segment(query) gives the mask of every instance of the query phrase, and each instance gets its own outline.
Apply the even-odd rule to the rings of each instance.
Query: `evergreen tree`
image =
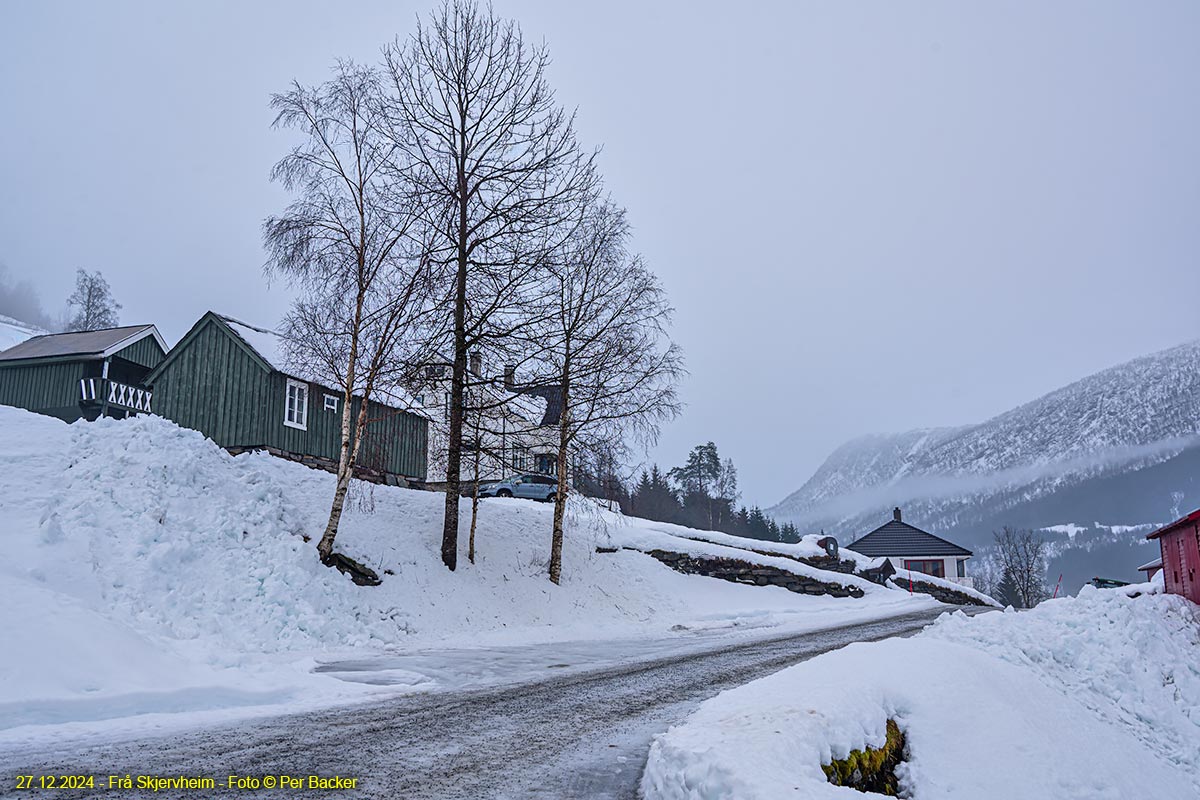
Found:
[[[997,587],[995,599],[1003,605],[1018,608],[1024,608],[1017,583],[1010,570],[1005,570],[1000,582]]]
[[[678,483],[682,492],[702,493],[711,496],[711,490],[721,476],[722,464],[715,444],[711,441],[702,445],[698,445],[692,449],[685,465],[671,469],[668,476]]]

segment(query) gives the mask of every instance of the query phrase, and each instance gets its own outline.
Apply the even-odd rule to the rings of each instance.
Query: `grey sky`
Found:
[[[1200,336],[1195,304],[1200,292],[1200,4],[1192,2],[963,2],[575,3],[496,0],[497,9],[552,46],[554,82],[563,103],[578,107],[581,138],[604,147],[602,169],[636,226],[636,244],[664,279],[678,312],[676,333],[689,358],[685,416],[667,429],[654,458],[676,464],[692,444],[711,439],[739,464],[745,501],[768,505],[800,485],[834,446],[860,433],[977,421],[1112,363]],[[268,95],[291,81],[319,82],[336,56],[369,59],[431,2],[270,3],[8,3],[0,11],[0,260],[57,312],[79,266],[104,271],[123,306],[123,322],[154,321],[172,343],[208,308],[273,325],[287,304],[286,293],[263,282],[259,224],[286,199],[266,178],[286,139],[269,128]]]

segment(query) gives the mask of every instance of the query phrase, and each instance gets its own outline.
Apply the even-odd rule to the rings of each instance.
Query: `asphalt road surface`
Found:
[[[262,798],[407,798],[435,800],[509,798],[636,798],[651,738],[681,720],[705,698],[849,643],[911,634],[942,613],[936,610],[812,633],[741,642],[709,650],[483,690],[414,695],[381,702],[195,730],[188,734],[21,754],[2,767],[0,794],[27,797],[207,799],[215,797]],[[357,778],[356,788],[333,791],[220,788],[227,776],[315,775]],[[210,776],[218,781],[216,790],[109,791],[107,775],[123,775]],[[16,791],[15,774],[92,774],[97,787],[90,791]]]

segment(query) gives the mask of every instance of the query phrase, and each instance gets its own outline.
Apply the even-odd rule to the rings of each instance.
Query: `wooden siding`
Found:
[[[157,366],[163,359],[165,355],[152,335],[148,335],[115,353],[113,355],[151,369]]]
[[[210,320],[154,380],[154,412],[183,426],[200,431],[222,447],[256,447],[268,444],[264,434],[269,375],[216,324]]]
[[[77,411],[80,397],[79,381],[83,375],[83,363],[76,361],[60,361],[0,368],[0,403],[35,410],[75,407]]]
[[[289,377],[276,371],[271,376],[271,390],[268,411],[266,444],[288,452],[309,454],[336,461],[340,458],[341,417],[342,398],[340,393],[315,383],[308,383],[307,429],[302,430],[285,425],[286,386]],[[363,466],[411,478],[425,480],[427,453],[427,421],[417,415],[371,402],[368,411],[368,424],[363,444],[360,448],[358,463]],[[332,394],[338,397],[338,411],[324,409],[324,394]],[[351,412],[356,416],[361,406],[361,400],[355,398]]]
[[[84,364],[80,361],[49,361],[44,363],[8,366],[0,368],[0,403],[43,413],[72,421],[80,417],[80,380],[84,374]]]
[[[290,453],[315,456],[337,461],[340,454],[341,394],[308,382],[307,430],[284,426],[287,376],[279,372],[265,370],[217,319],[209,319],[181,342],[153,381],[154,412],[185,426],[200,431],[222,447],[272,447]],[[406,477],[424,480],[427,460],[426,419],[371,402],[367,437],[360,452],[360,465]],[[338,412],[324,410],[324,394],[338,394]],[[360,401],[355,399],[353,410],[357,413]]]

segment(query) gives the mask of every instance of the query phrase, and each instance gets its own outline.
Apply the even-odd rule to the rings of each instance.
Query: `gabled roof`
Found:
[[[136,325],[90,331],[72,332],[35,336],[0,353],[0,361],[10,361],[49,358],[103,359],[148,336],[152,336],[165,354],[168,348],[154,325]]]
[[[1193,523],[1200,523],[1200,509],[1199,509],[1151,533],[1147,536],[1147,540],[1152,540],[1158,538],[1164,534],[1177,528]]]
[[[213,313],[222,322],[272,369],[280,372],[289,373],[283,354],[282,337],[276,332],[245,323],[230,316]],[[296,375],[312,382],[323,383],[315,377]]]
[[[893,519],[845,547],[864,556],[971,556],[972,552],[955,544],[902,521],[898,508]]]
[[[171,350],[166,357],[144,380],[150,385],[188,345],[207,323],[215,324],[265,372],[277,372],[289,377],[329,389],[335,386],[333,382],[288,366],[284,356],[283,337],[279,334],[209,310]],[[372,402],[395,409],[426,416],[406,395],[396,390],[379,390],[372,396]]]
[[[233,341],[247,353],[258,366],[266,372],[270,372],[274,370],[273,366],[239,336],[234,333],[232,329],[221,316],[209,310],[200,318],[168,353],[166,357],[144,379],[145,383],[152,384],[159,375],[163,373],[190,344],[208,322],[213,322],[230,336]]]

